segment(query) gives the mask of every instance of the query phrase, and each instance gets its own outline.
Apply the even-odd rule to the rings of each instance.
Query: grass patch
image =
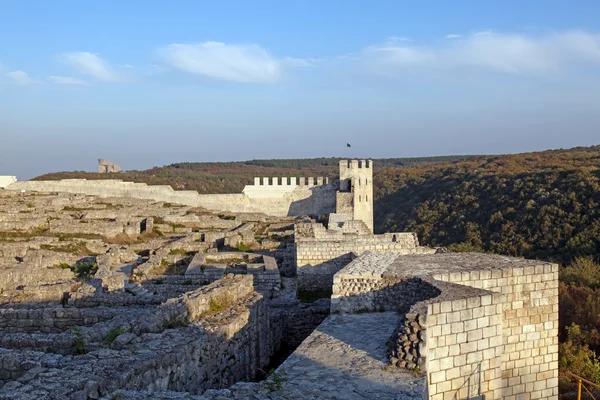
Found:
[[[188,252],[182,249],[171,249],[168,254],[171,255],[184,255],[184,256],[188,254]]]
[[[223,295],[211,297],[209,301],[209,308],[206,312],[201,315],[201,317],[209,317],[217,314],[222,312],[230,307],[234,302],[234,298],[227,294],[221,294]]]
[[[68,253],[79,256],[87,256],[96,255],[92,251],[88,249],[85,243],[81,242],[77,242],[73,243],[70,243],[65,246],[58,246],[46,244],[40,245],[40,249],[48,250],[57,252],[61,252]]]
[[[69,264],[65,263],[59,263],[59,264],[47,267],[49,268],[47,269],[71,269],[71,266]]]
[[[240,242],[237,247],[237,250],[244,252],[249,252],[253,249],[248,245],[247,245],[242,242]]]
[[[114,328],[116,329],[112,329],[102,341],[102,345],[107,346],[111,345],[118,336],[126,332],[126,328]]]
[[[78,207],[72,206],[65,206],[64,208],[63,206],[63,211],[74,212],[90,210],[94,210],[95,208]]]

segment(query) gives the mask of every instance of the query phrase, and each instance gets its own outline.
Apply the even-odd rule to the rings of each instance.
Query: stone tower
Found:
[[[373,231],[373,185],[372,181],[373,173],[373,164],[372,160],[341,160],[339,164],[339,169],[340,189],[337,194],[336,203],[336,213],[341,214],[350,214],[353,220],[362,220],[372,233]]]

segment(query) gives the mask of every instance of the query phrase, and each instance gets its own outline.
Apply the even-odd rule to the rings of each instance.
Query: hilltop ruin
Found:
[[[0,193],[0,399],[341,399],[558,399],[558,266],[551,263],[478,253],[448,253],[445,249],[424,247],[413,232],[373,234],[372,160],[343,160],[338,178],[258,178],[240,194],[210,195],[118,181],[73,180],[16,182]]]

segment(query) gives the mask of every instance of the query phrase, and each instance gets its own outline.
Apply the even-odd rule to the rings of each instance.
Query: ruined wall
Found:
[[[502,373],[502,386],[494,389],[495,398],[501,398],[509,400],[520,399],[556,399],[558,395],[558,265],[545,263],[540,265],[500,270],[476,271],[433,275],[435,279],[447,281],[498,292],[505,295],[502,317],[503,321]]]
[[[436,250],[418,246],[418,240],[415,233],[389,233],[381,235],[345,235],[340,232],[332,232],[322,235],[319,230],[312,238],[296,235],[296,255],[297,271],[300,290],[330,290],[333,284],[333,278],[336,273],[358,256],[367,251],[379,251],[392,252],[396,254],[409,254],[434,253]]]
[[[249,194],[200,194],[195,191],[175,191],[170,185],[149,185],[142,183],[124,182],[120,180],[99,180],[67,179],[58,181],[32,181],[18,182],[7,186],[7,190],[16,190],[77,193],[105,197],[128,197],[181,204],[196,207],[203,207],[209,210],[242,213],[263,213],[274,216],[290,216],[327,214],[335,211],[335,199],[336,187],[330,184],[315,185],[313,179],[313,184],[290,186],[288,190],[243,189]]]

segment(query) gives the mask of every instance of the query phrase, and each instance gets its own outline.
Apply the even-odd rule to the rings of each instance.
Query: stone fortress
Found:
[[[545,262],[478,253],[449,253],[445,249],[422,247],[414,233],[373,234],[373,163],[369,160],[340,161],[340,178],[257,178],[241,194],[209,195],[114,180],[93,181],[79,180],[16,182],[0,194],[0,399],[330,399],[558,399],[558,265]]]

